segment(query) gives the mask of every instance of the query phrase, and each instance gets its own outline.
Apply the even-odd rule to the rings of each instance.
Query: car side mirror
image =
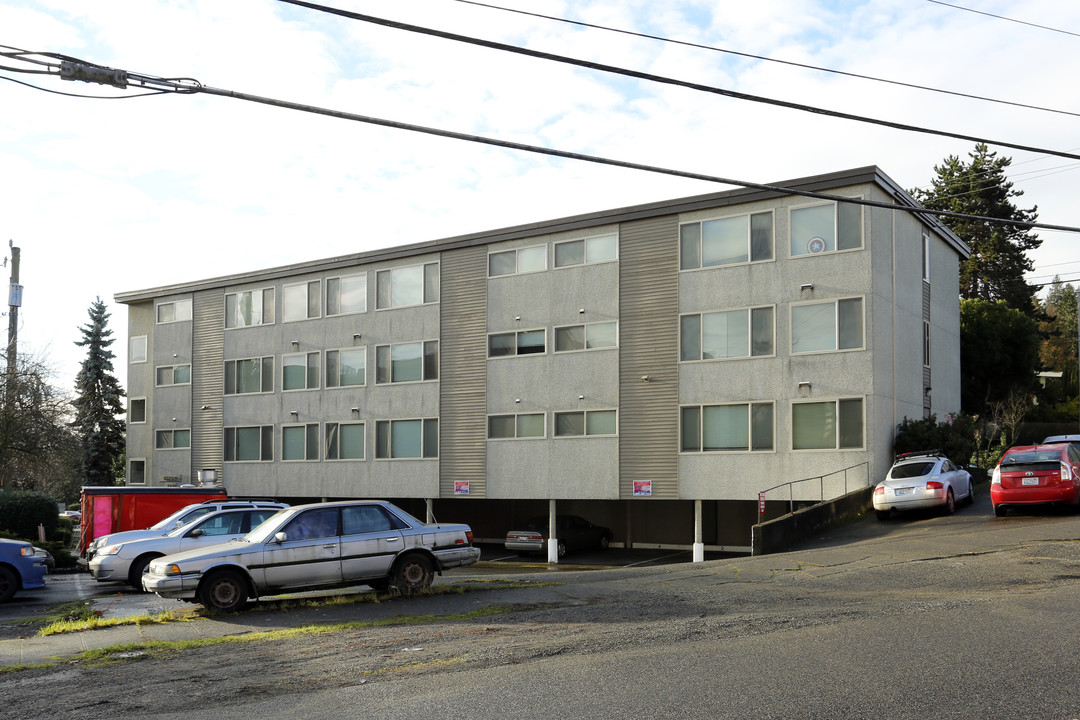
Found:
[[[285,532],[280,531],[274,535],[271,541],[277,544],[282,544],[287,540],[287,536]]]
[[[200,528],[196,528],[188,533],[188,537],[192,537],[195,538],[203,536],[206,532]]]

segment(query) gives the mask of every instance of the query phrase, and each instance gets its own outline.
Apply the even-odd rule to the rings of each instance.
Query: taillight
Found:
[[[467,540],[470,545],[472,544],[474,540],[474,536],[472,531],[468,530],[467,532],[466,530],[466,536]]]
[[[874,495],[883,495],[885,494],[885,490],[884,486],[877,486],[874,491]]]
[[[938,490],[943,489],[944,485],[938,481],[928,481],[926,484],[926,488],[930,490]]]
[[[1001,473],[1000,466],[996,466],[992,472],[991,485],[1001,485]]]

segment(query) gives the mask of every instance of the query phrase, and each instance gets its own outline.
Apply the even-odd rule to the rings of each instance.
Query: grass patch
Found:
[[[65,618],[57,620],[46,625],[39,630],[37,636],[46,637],[57,634],[86,631],[119,626],[133,625],[160,624],[169,622],[190,621],[195,613],[189,610],[181,611],[165,611],[153,614],[147,613],[133,616],[114,618],[105,618],[95,611],[90,617]]]

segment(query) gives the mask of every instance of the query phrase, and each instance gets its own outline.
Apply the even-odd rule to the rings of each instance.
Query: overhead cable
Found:
[[[957,5],[939,0],[926,0],[931,3],[981,15],[1041,29],[1073,36],[1080,37],[1080,33],[1073,32],[1057,28],[1037,24],[1025,21],[994,14]]]

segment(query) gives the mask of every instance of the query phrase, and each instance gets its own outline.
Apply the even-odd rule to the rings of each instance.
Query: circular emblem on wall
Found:
[[[820,237],[813,237],[808,241],[807,248],[808,252],[812,254],[817,254],[823,252],[826,248],[826,243],[824,239]]]

